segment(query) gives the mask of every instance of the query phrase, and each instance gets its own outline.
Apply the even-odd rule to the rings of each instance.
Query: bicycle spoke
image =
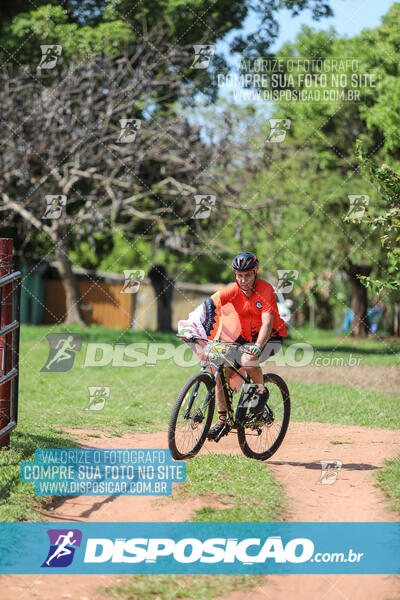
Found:
[[[196,392],[195,397],[192,397],[194,389],[193,385],[187,390],[182,402],[177,416],[175,428],[175,443],[177,451],[183,455],[190,454],[202,438],[207,421],[208,405],[207,399],[208,389],[204,382],[196,382]]]
[[[290,411],[290,402],[286,387],[284,382],[279,383],[277,376],[272,376],[268,381],[266,386],[269,392],[269,397],[263,415],[259,418],[248,416],[243,428],[238,429],[239,440],[242,449],[245,454],[253,458],[258,458],[264,460],[273,454],[279,446],[286,432]]]

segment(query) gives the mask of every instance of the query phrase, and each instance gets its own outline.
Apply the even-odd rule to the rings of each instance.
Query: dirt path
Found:
[[[385,458],[392,458],[400,453],[400,436],[398,432],[376,429],[318,423],[292,423],[282,447],[267,464],[275,478],[283,484],[288,498],[287,521],[396,521],[396,515],[388,509],[384,497],[374,485],[373,473],[382,466]],[[230,600],[391,600],[400,597],[400,579],[393,576],[361,575],[332,576],[300,575],[285,576],[273,575],[265,579],[265,584],[253,591],[236,593],[230,596]],[[158,498],[135,497],[79,497],[62,500],[49,515],[53,521],[130,521],[167,522],[188,520],[194,509],[204,506],[219,506],[218,500],[210,494],[190,501],[167,503]],[[33,598],[44,600],[104,600],[105,596],[99,593],[98,588],[123,581],[123,577],[105,575],[59,576],[1,576],[2,589],[8,589],[4,600],[27,600]],[[117,438],[92,438],[85,431],[69,430],[83,446],[103,448],[166,448],[166,433],[135,434]],[[344,464],[334,485],[317,485],[321,470],[319,460],[338,459]],[[231,435],[217,444],[207,443],[201,453],[239,453],[236,437]],[[334,446],[331,441],[346,443]]]

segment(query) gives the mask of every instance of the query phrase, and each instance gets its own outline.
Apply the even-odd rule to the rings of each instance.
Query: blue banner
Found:
[[[72,573],[76,574],[183,573],[235,573],[252,574],[256,573],[293,574],[398,574],[400,570],[400,525],[395,523],[78,523],[0,523],[0,574],[43,574]]]

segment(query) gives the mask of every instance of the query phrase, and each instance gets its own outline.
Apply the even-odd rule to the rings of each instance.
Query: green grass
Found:
[[[121,435],[127,431],[156,431],[166,427],[172,407],[179,389],[189,375],[198,370],[198,366],[184,367],[176,365],[171,359],[159,361],[156,366],[125,367],[106,366],[102,367],[83,367],[88,342],[130,343],[156,340],[180,345],[173,333],[169,334],[105,329],[96,325],[85,330],[74,327],[70,331],[81,332],[83,342],[81,351],[77,353],[74,365],[70,371],[58,373],[46,373],[40,371],[47,359],[48,345],[45,335],[50,328],[42,326],[23,326],[21,337],[20,420],[28,429],[35,426],[39,428],[66,426],[104,431],[111,435]],[[292,383],[290,389],[293,400],[292,418],[296,420],[319,421],[388,428],[394,428],[399,421],[393,396],[355,389],[343,385]],[[89,397],[88,386],[110,386],[111,394],[102,411],[85,411]],[[58,326],[51,331],[66,332],[65,327]],[[374,339],[365,343],[375,344]]]
[[[378,481],[378,484],[390,501],[393,509],[400,515],[400,456],[393,460],[385,461],[385,468],[377,472],[376,476]]]
[[[400,429],[400,415],[398,409],[398,397],[393,394],[383,394],[373,391],[353,388],[342,385],[334,385],[326,383],[318,383],[308,384],[293,382],[288,385],[290,393],[292,410],[291,415],[291,421],[306,421],[332,423],[389,429]]]
[[[162,332],[147,330],[130,330],[114,328],[108,328],[94,324],[84,328],[78,325],[67,325],[22,325],[21,330],[21,340],[28,342],[35,342],[43,338],[44,342],[47,333],[79,333],[84,342],[99,342],[120,343],[124,342],[129,343],[146,341],[171,342],[177,345],[182,344],[174,332]]]
[[[126,367],[83,367],[88,342],[125,343],[152,341],[182,345],[173,333],[115,330],[94,326],[83,329],[76,326],[21,326],[21,344],[19,416],[19,425],[11,437],[11,451],[0,454],[0,520],[38,520],[38,514],[31,509],[35,502],[42,505],[42,500],[35,498],[32,485],[19,483],[19,461],[32,459],[35,448],[70,447],[75,444],[61,428],[68,427],[90,429],[93,436],[120,436],[127,432],[166,430],[172,407],[179,389],[190,374],[198,370],[198,366],[182,367],[169,360],[159,361],[156,366]],[[327,422],[396,429],[400,424],[394,395],[354,389],[345,385],[291,383],[292,420]],[[68,332],[82,334],[82,349],[76,355],[74,366],[70,371],[57,373],[40,372],[48,356],[47,333]],[[356,356],[361,353],[375,364],[392,364],[394,359],[393,350],[399,351],[399,344],[383,345],[373,339],[362,341],[346,338],[339,355],[344,356],[343,351]],[[316,330],[295,331],[288,343],[305,340],[315,346],[326,357],[341,338],[333,332],[323,332]],[[85,411],[89,398],[88,386],[110,386],[111,394],[102,411]],[[209,490],[212,468],[203,467],[208,477],[204,486]],[[197,477],[201,477],[201,461],[198,468]],[[247,464],[262,466],[247,460]]]
[[[104,329],[98,326],[84,330],[77,327],[71,327],[69,332],[79,332],[82,336],[82,349],[76,353],[74,365],[71,370],[64,372],[41,372],[48,355],[48,343],[45,336],[50,329],[44,326],[23,326],[21,333],[20,420],[28,429],[36,425],[40,428],[65,426],[104,430],[108,431],[110,435],[120,435],[129,430],[140,428],[141,431],[158,431],[161,423],[167,422],[178,390],[193,369],[182,368],[172,364],[171,360],[159,361],[156,367],[149,366],[133,367],[113,367],[112,365],[100,367],[84,367],[88,342],[117,343],[131,343],[155,340],[164,343],[171,342],[175,345],[180,345],[174,334],[166,334]],[[88,386],[110,386],[110,397],[102,411],[85,411],[89,398]],[[51,329],[51,333],[66,332],[65,327],[59,326]]]
[[[232,592],[237,591],[247,592],[257,586],[262,582],[265,583],[265,579],[258,575],[216,575],[135,575],[130,577],[128,581],[122,585],[102,589],[109,597],[118,600],[166,600],[186,599],[197,600],[211,600],[219,596],[226,596]]]
[[[203,494],[213,494],[221,503],[225,503],[226,507],[216,509],[209,506],[199,509],[190,517],[190,521],[237,522],[252,522],[275,521],[283,517],[284,507],[284,501],[282,487],[277,483],[269,472],[265,463],[248,459],[239,455],[210,455],[195,458],[187,462],[187,478],[185,483],[176,487],[174,499],[197,497]]]
[[[343,359],[346,363],[350,356],[360,358],[360,366],[375,365],[398,365],[400,361],[400,339],[386,338],[380,335],[366,338],[353,338],[346,334],[340,334],[334,331],[307,328],[303,327],[290,330],[290,337],[285,344],[303,342],[313,346],[314,352],[312,365],[316,358],[330,358]]]
[[[30,483],[21,483],[20,478],[20,462],[26,460],[33,460],[35,450],[39,448],[70,448],[76,446],[73,441],[66,436],[60,435],[51,429],[27,431],[22,425],[12,433],[11,442],[11,450],[0,450],[0,522],[7,521],[40,521],[44,519],[36,509],[44,508],[49,498],[36,496],[34,492],[34,485]]]

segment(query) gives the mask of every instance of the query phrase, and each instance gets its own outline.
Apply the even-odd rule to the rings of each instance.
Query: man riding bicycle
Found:
[[[179,334],[188,339],[195,335],[212,339],[221,339],[221,335],[228,333],[230,339],[225,341],[234,341],[242,346],[239,361],[257,387],[250,411],[256,415],[262,414],[268,398],[268,392],[263,383],[263,376],[260,364],[279,351],[282,343],[282,338],[287,336],[286,326],[278,311],[276,295],[272,285],[258,277],[258,259],[253,253],[242,252],[233,259],[232,266],[235,272],[235,281],[215,293],[189,315],[188,321],[178,321]],[[208,432],[208,439],[214,440],[228,433],[227,420],[227,407],[220,377],[217,378],[216,395],[218,411],[218,421]],[[228,380],[234,373],[233,368],[226,368]],[[226,322],[230,323],[227,329]]]

